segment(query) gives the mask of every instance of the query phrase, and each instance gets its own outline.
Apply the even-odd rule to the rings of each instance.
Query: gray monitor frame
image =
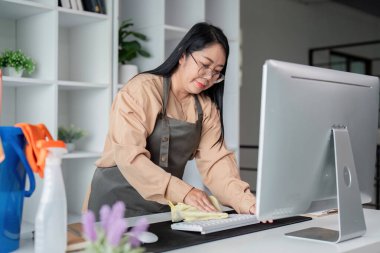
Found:
[[[363,235],[365,231],[365,223],[361,203],[370,201],[372,183],[375,167],[376,144],[379,95],[379,79],[375,77],[272,60],[267,60],[263,68],[258,170],[257,185],[257,215],[260,220],[275,219],[338,207],[339,231],[312,228],[301,232],[291,233],[287,235],[332,242],[339,242]]]

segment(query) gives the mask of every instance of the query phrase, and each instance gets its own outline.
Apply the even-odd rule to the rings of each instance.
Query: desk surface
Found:
[[[310,241],[306,240],[284,237],[285,233],[309,227],[316,226],[333,229],[337,229],[338,225],[337,215],[333,215],[317,218],[310,221],[300,223],[263,231],[198,245],[170,251],[174,253],[213,252],[221,253],[226,252],[230,253],[232,248],[234,252],[240,253],[271,252],[313,253],[322,252],[326,253],[333,252],[348,252],[352,253],[361,252],[371,253],[372,252],[380,252],[380,210],[364,209],[364,213],[367,227],[367,231],[364,236],[337,244]],[[31,239],[21,240],[21,248],[15,252],[29,253],[34,252],[33,247],[33,242]],[[165,221],[170,219],[170,213],[157,214],[146,216],[150,223]],[[129,224],[133,226],[138,218],[128,218]]]

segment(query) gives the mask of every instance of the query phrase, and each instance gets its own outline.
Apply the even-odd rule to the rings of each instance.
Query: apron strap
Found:
[[[194,95],[196,105],[198,116],[197,124],[198,123],[200,122],[201,125],[203,121],[203,111],[201,106],[197,95]]]
[[[166,77],[163,77],[164,86],[163,93],[163,101],[162,112],[163,116],[166,116],[166,109],[168,101],[168,97],[170,92],[170,88],[171,82],[170,78]]]
[[[169,122],[166,114],[166,110],[170,89],[170,79],[166,77],[164,77],[164,84],[163,97],[162,118],[162,133],[161,138],[160,149],[159,166],[161,167],[168,168],[169,152],[170,133]]]
[[[199,139],[200,141],[202,131],[203,115],[203,111],[199,101],[198,95],[194,95],[195,102],[197,110],[198,116],[197,122],[196,120],[197,129],[199,129]],[[189,160],[194,159],[196,154],[197,148],[194,148],[193,152]],[[199,146],[199,143],[198,144]]]

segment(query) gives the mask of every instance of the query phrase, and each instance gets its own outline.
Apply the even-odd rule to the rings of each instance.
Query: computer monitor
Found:
[[[273,60],[266,60],[263,70],[257,184],[256,188],[257,200],[256,209],[258,218],[262,220],[275,219],[334,208],[338,208],[339,231],[314,228],[288,234],[291,236],[337,242],[360,236],[365,233],[366,228],[361,203],[369,202],[373,187],[375,166],[379,97],[379,79],[375,77]]]

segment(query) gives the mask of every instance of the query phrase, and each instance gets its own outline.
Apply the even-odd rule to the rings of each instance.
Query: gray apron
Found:
[[[193,159],[201,138],[201,130],[203,118],[203,112],[197,96],[194,96],[198,115],[197,123],[191,123],[171,118],[166,115],[166,110],[168,99],[170,92],[170,78],[164,78],[163,103],[162,112],[158,115],[153,132],[147,139],[147,144],[146,149],[150,152],[152,161],[167,172],[178,178],[182,178],[187,161]],[[124,177],[117,166],[106,168],[97,168],[94,174],[91,185],[91,193],[89,198],[88,209],[94,211],[99,221],[99,211],[102,205],[106,204],[111,205],[120,200],[124,202],[126,206],[125,217],[129,217],[170,211],[169,207],[153,201],[145,200],[129,183]]]

